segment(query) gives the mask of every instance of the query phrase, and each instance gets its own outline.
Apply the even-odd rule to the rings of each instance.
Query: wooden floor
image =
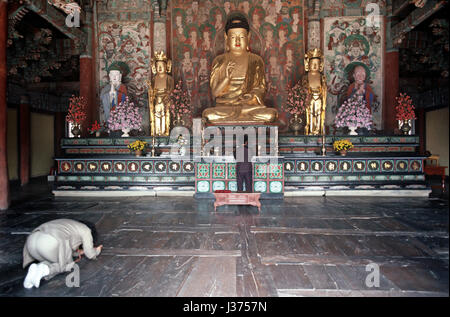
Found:
[[[54,199],[48,193],[48,188],[40,186],[18,193],[11,208],[0,217],[0,296],[187,296],[191,297],[216,296],[272,297],[283,296],[449,296],[448,227],[448,200],[418,198],[348,197],[321,197],[287,198],[282,201],[262,201],[261,214],[252,206],[221,206],[215,214],[212,200],[199,201],[186,197],[133,198],[117,199],[77,198]],[[97,224],[104,250],[96,261],[84,259],[79,263],[81,274],[80,287],[66,287],[66,275],[60,275],[49,281],[42,281],[40,289],[25,290],[22,284],[27,271],[21,268],[22,250],[27,234],[39,224],[56,218],[68,218],[93,221]],[[379,285],[368,285],[366,281],[376,281],[373,263],[379,268]]]

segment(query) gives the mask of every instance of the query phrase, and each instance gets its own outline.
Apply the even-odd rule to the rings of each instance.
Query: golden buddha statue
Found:
[[[303,87],[307,87],[309,103],[306,108],[306,118],[305,135],[314,135],[325,134],[325,129],[324,125],[326,113],[326,107],[327,89],[326,78],[323,72],[324,68],[323,55],[320,49],[316,48],[315,49],[309,50],[305,56],[304,60],[305,70],[308,74],[303,78],[302,83]]]
[[[169,74],[171,71],[172,66],[171,62],[164,53],[163,51],[159,52],[155,52],[154,57],[151,62],[151,66],[153,77],[150,83],[147,79],[150,116],[151,136],[168,136],[170,132],[170,95],[174,86],[173,78]]]
[[[212,95],[216,102],[216,106],[204,110],[202,116],[208,123],[267,123],[274,122],[278,116],[277,109],[265,107],[264,98],[266,88],[264,63],[261,57],[249,51],[249,25],[245,15],[238,13],[234,13],[228,18],[225,29],[226,52],[216,57],[213,62],[210,80],[210,86]]]

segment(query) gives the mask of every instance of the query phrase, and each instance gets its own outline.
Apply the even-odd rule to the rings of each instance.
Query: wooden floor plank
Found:
[[[207,258],[199,258],[195,264],[191,272],[185,281],[181,286],[177,294],[178,297],[236,297],[236,259],[232,257],[218,258]]]
[[[330,277],[325,269],[324,265],[304,265],[303,268],[308,277],[312,284],[314,289],[336,289],[337,287],[332,278]]]
[[[302,267],[297,265],[270,265],[269,268],[272,277],[275,283],[276,289],[283,288],[300,288],[302,289],[313,288],[313,285]]]

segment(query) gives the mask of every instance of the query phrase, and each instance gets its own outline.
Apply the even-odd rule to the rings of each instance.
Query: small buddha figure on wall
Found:
[[[170,131],[170,105],[171,101],[170,96],[174,86],[174,82],[172,76],[170,74],[172,66],[171,60],[168,59],[164,52],[155,52],[154,57],[151,62],[151,66],[153,77],[151,82],[147,81],[148,89],[149,106],[151,133],[152,136],[168,136]]]
[[[326,108],[327,90],[326,79],[323,73],[324,68],[323,55],[320,49],[316,48],[315,49],[309,50],[305,56],[304,60],[305,70],[307,74],[302,81],[302,85],[307,88],[309,104],[306,107],[306,118],[305,135],[317,135],[326,133],[324,125],[325,120]]]

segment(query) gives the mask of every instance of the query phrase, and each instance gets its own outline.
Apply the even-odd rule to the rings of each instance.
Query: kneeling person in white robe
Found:
[[[32,263],[29,268],[28,273],[24,281],[24,287],[28,289],[34,286],[38,288],[42,278],[48,280],[60,273],[71,271],[76,261],[80,260],[83,253],[88,259],[95,259],[101,253],[102,245],[94,248],[94,241],[96,237],[96,233],[95,226],[92,226],[92,230],[85,224],[81,222],[69,219],[58,219],[43,224],[36,228],[28,237],[23,250],[23,269],[32,262],[38,260],[39,264]],[[73,257],[78,255],[78,260],[74,261]],[[82,250],[79,249],[82,245]]]

